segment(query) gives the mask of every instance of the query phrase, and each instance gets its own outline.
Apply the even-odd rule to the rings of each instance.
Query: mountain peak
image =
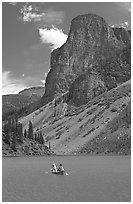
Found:
[[[87,14],[78,16],[72,20],[70,30],[67,41],[62,47],[55,50],[51,53],[51,69],[47,76],[46,81],[46,90],[44,96],[45,103],[51,101],[55,96],[59,96],[71,90],[74,85],[79,78],[84,75],[88,75],[84,88],[82,91],[85,92],[84,96],[89,95],[91,87],[89,82],[93,77],[91,76],[95,73],[100,77],[99,79],[104,86],[104,90],[107,90],[117,86],[117,84],[124,82],[126,74],[126,80],[130,79],[130,66],[127,61],[126,56],[124,61],[120,58],[120,54],[126,46],[126,42],[119,40],[120,32],[116,34],[103,18],[95,14]],[[82,101],[89,101],[89,97]],[[100,94],[103,90],[103,86],[101,91],[100,89],[99,92]],[[80,97],[79,100],[79,105],[83,105],[80,102]],[[101,85],[100,87],[96,88],[101,89]],[[78,90],[80,91],[80,85]],[[84,82],[82,80],[82,85]],[[71,98],[68,99],[71,101]],[[74,89],[72,92],[74,93]]]

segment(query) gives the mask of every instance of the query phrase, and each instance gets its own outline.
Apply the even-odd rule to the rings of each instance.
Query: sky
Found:
[[[15,94],[24,89],[35,86],[44,86],[46,77],[50,69],[50,60],[51,52],[55,49],[62,46],[66,42],[68,35],[72,19],[77,16],[82,14],[93,13],[98,15],[104,18],[108,24],[112,26],[126,27],[126,29],[130,29],[131,23],[131,6],[130,2],[91,2],[86,2],[25,2],[3,2],[2,5],[2,94]]]

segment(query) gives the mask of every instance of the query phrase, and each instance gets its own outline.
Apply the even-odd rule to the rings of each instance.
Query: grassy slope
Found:
[[[129,137],[129,140],[127,142],[129,147],[130,141],[130,127],[124,124],[126,122],[122,122],[118,126],[115,131],[111,132],[110,129],[110,125],[115,119],[121,115],[125,114],[125,109],[130,106],[131,96],[130,98],[131,90],[131,82],[127,80],[127,82],[114,89],[111,90],[97,97],[91,101],[84,105],[70,112],[65,116],[58,118],[60,119],[55,119],[54,114],[54,107],[52,103],[47,104],[29,115],[25,117],[20,119],[20,121],[23,125],[24,129],[28,127],[28,121],[31,120],[33,124],[35,131],[41,130],[43,134],[46,141],[51,142],[51,147],[53,151],[58,154],[69,154],[82,152],[93,153],[91,152],[97,153],[102,153],[102,151],[96,152],[96,149],[100,143],[97,143],[97,145],[94,145],[94,143],[88,143],[98,138],[102,138],[103,134],[107,134],[108,132],[107,140],[114,138],[111,148],[109,151],[110,153],[116,151],[113,147],[113,145],[121,133],[125,138]],[[108,152],[108,142],[103,143],[104,149],[103,147],[103,154]],[[90,151],[90,146],[96,147],[93,150],[95,151]],[[123,152],[124,155],[124,149]]]

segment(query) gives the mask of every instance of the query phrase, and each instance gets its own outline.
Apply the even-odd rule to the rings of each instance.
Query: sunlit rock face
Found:
[[[115,30],[110,27],[103,18],[97,15],[93,14],[87,14],[76,17],[72,20],[69,34],[66,43],[60,48],[58,48],[51,53],[51,69],[47,76],[46,81],[46,86],[45,93],[43,98],[46,103],[54,99],[55,96],[59,96],[69,91],[67,102],[72,104],[76,106],[79,106],[86,103],[93,98],[107,90],[117,86],[119,84],[130,79],[130,41],[130,37],[129,33],[124,30]]]

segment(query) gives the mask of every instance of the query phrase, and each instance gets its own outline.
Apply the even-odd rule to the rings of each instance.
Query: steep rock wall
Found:
[[[122,40],[124,35],[124,31],[122,29],[122,36],[116,29],[114,34],[112,27],[109,27],[105,20],[101,17],[94,14],[87,14],[76,17],[72,20],[70,30],[67,41],[62,47],[57,49],[52,52],[51,57],[51,69],[47,76],[46,83],[46,88],[44,96],[45,102],[46,103],[54,99],[55,96],[59,96],[63,94],[68,91],[70,92],[69,99],[75,106],[79,106],[85,103],[92,98],[106,90],[110,89],[125,81],[126,80],[130,79],[130,63],[129,65],[130,54],[131,53],[127,54],[127,49],[130,53],[129,43],[130,39],[127,39],[130,35],[126,35],[126,39],[126,41]],[[128,49],[126,45],[128,41]],[[122,59],[125,57],[125,60]],[[75,101],[78,100],[78,103]]]

